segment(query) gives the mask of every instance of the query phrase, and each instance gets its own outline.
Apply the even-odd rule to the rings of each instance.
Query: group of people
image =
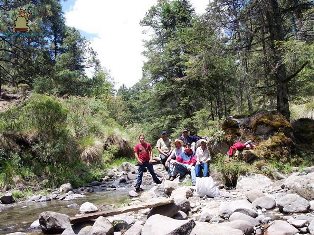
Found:
[[[209,149],[207,145],[207,141],[197,136],[190,135],[188,129],[184,129],[181,136],[173,142],[174,146],[172,148],[172,143],[168,136],[168,132],[164,131],[162,132],[160,137],[157,142],[156,147],[159,153],[159,157],[158,158],[165,167],[169,174],[168,179],[173,180],[179,175],[179,179],[183,179],[187,173],[191,175],[192,185],[195,185],[196,181],[196,177],[209,177],[209,164],[211,157]],[[153,159],[152,147],[145,139],[144,135],[139,135],[139,143],[133,148],[138,162],[138,175],[135,187],[135,191],[141,191],[141,186],[144,168],[147,168],[151,175],[155,183],[160,184],[161,180],[155,174],[152,163]]]

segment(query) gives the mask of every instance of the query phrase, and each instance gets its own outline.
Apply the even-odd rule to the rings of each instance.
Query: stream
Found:
[[[44,211],[52,211],[62,213],[67,215],[72,216],[79,213],[79,206],[83,203],[88,201],[94,204],[99,207],[107,205],[120,205],[127,202],[129,198],[127,189],[124,188],[120,190],[112,191],[97,192],[86,194],[86,197],[68,201],[54,200],[46,202],[26,202],[16,203],[12,205],[8,205],[0,214],[0,234],[6,234],[16,232],[30,232],[29,226],[36,220],[37,220],[40,213]],[[39,231],[30,234],[39,235],[43,234]]]

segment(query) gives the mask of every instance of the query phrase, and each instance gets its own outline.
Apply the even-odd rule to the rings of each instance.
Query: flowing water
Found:
[[[29,227],[33,221],[37,220],[40,213],[44,211],[52,211],[62,213],[71,216],[76,215],[79,211],[79,205],[87,201],[93,203],[99,207],[109,205],[120,205],[128,201],[128,192],[125,188],[125,190],[110,191],[87,194],[86,197],[70,201],[63,201],[55,200],[47,202],[25,202],[19,203],[12,205],[6,206],[5,210],[0,213],[0,234],[6,234],[16,232],[30,232]],[[30,234],[43,234],[38,231]]]

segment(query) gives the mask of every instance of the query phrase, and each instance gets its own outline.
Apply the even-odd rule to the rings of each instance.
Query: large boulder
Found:
[[[110,235],[114,233],[114,229],[113,225],[109,222],[110,221],[102,216],[101,216],[97,218],[93,226],[90,231],[90,235]]]
[[[148,218],[142,229],[142,235],[175,235],[186,234],[190,234],[196,223],[192,220],[177,220],[164,216],[157,214]]]
[[[118,169],[120,171],[135,173],[136,171],[136,169],[135,165],[128,162],[123,162]]]
[[[314,200],[314,172],[304,175],[299,175],[299,173],[295,173],[290,176],[285,180],[284,185],[292,191],[309,200]]]
[[[245,235],[249,235],[253,234],[254,228],[254,227],[250,222],[242,220],[234,220],[230,222],[228,222],[222,223],[222,224],[235,229],[241,230]]]
[[[39,221],[41,228],[44,233],[50,233],[48,234],[55,233],[61,233],[66,229],[71,227],[69,216],[55,212],[49,211],[45,211],[47,212],[42,212],[39,217]]]
[[[277,204],[278,207],[281,212],[288,213],[297,213],[308,212],[308,211],[310,207],[310,202],[296,194],[288,194],[278,199]]]
[[[190,201],[184,197],[178,197],[174,199],[174,203],[178,206],[179,210],[184,211],[182,212],[188,213],[191,209]]]
[[[142,222],[138,221],[134,223],[124,234],[125,235],[141,235],[141,232],[143,227]]]
[[[192,231],[191,231],[190,235],[224,235],[228,234],[237,235],[243,235],[243,233],[241,230],[233,228],[224,224],[211,224],[204,222],[196,222],[196,224]]]
[[[63,193],[68,193],[68,192],[73,190],[73,188],[71,184],[72,183],[64,183],[66,184],[62,184],[59,189],[60,192]]]
[[[170,196],[173,191],[178,188],[178,182],[174,181],[171,181],[168,180],[164,181],[163,187],[164,189],[164,193],[169,196]]]
[[[63,231],[61,235],[76,235],[72,228],[73,227],[69,227],[67,228]]]
[[[12,193],[8,193],[6,194],[1,197],[0,198],[1,203],[6,204],[11,204],[15,202],[14,198],[13,197]]]
[[[276,201],[272,198],[267,196],[263,196],[265,197],[261,197],[256,199],[252,202],[253,207],[256,208],[264,208],[268,210],[269,209],[273,209],[276,205]]]
[[[261,197],[265,196],[263,192],[261,190],[257,189],[253,189],[245,193],[246,198],[247,196],[248,201],[252,202],[251,203],[256,199],[260,197]]]
[[[156,214],[157,214],[169,217],[173,217],[180,209],[175,203],[170,203],[170,204],[159,206],[152,208],[148,214],[148,218]]]
[[[186,186],[183,187],[180,187],[172,191],[171,196],[171,198],[175,198],[179,197],[181,198],[182,196],[187,198],[187,199],[193,196],[193,191],[195,190],[190,187]]]
[[[240,176],[237,183],[237,189],[242,190],[250,191],[251,190],[262,190],[272,185],[272,180],[266,176],[259,174],[252,174],[254,175],[244,176]]]
[[[240,212],[248,215],[252,217],[257,217],[258,214],[257,213],[250,202],[248,200],[244,199],[242,200],[238,200],[227,202],[222,202],[219,209],[219,215],[224,218],[229,218],[231,214],[232,214],[235,212]]]
[[[255,226],[259,224],[258,220],[257,219],[242,213],[238,212],[234,212],[229,218],[230,221],[242,220],[248,222],[253,226]]]
[[[131,158],[135,157],[134,156],[134,152],[132,147],[131,147],[129,142],[118,135],[113,134],[109,136],[108,137],[105,141],[104,139],[104,144],[103,146],[104,150],[109,150],[113,148],[117,149],[116,150],[114,153],[114,157],[128,156]]]
[[[308,229],[311,235],[313,235],[314,233],[314,218],[310,223],[308,227]]]
[[[288,223],[289,222],[279,220],[275,220],[268,228],[265,234],[266,235],[293,235],[299,232],[300,231],[293,226]]]
[[[80,209],[80,213],[90,213],[98,211],[97,205],[96,207],[94,204],[93,204],[89,202],[86,202],[81,205],[79,211]]]

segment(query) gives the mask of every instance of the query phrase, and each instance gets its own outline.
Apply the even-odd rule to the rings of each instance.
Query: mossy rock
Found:
[[[132,158],[134,157],[134,153],[133,149],[130,145],[128,141],[127,141],[121,137],[116,135],[110,135],[104,142],[104,150],[111,151],[112,151],[112,153],[115,158],[124,157],[128,157]]]
[[[293,131],[294,136],[296,140],[296,143],[307,148],[314,149],[314,120],[312,119],[306,118],[302,118],[297,120],[292,123]]]

